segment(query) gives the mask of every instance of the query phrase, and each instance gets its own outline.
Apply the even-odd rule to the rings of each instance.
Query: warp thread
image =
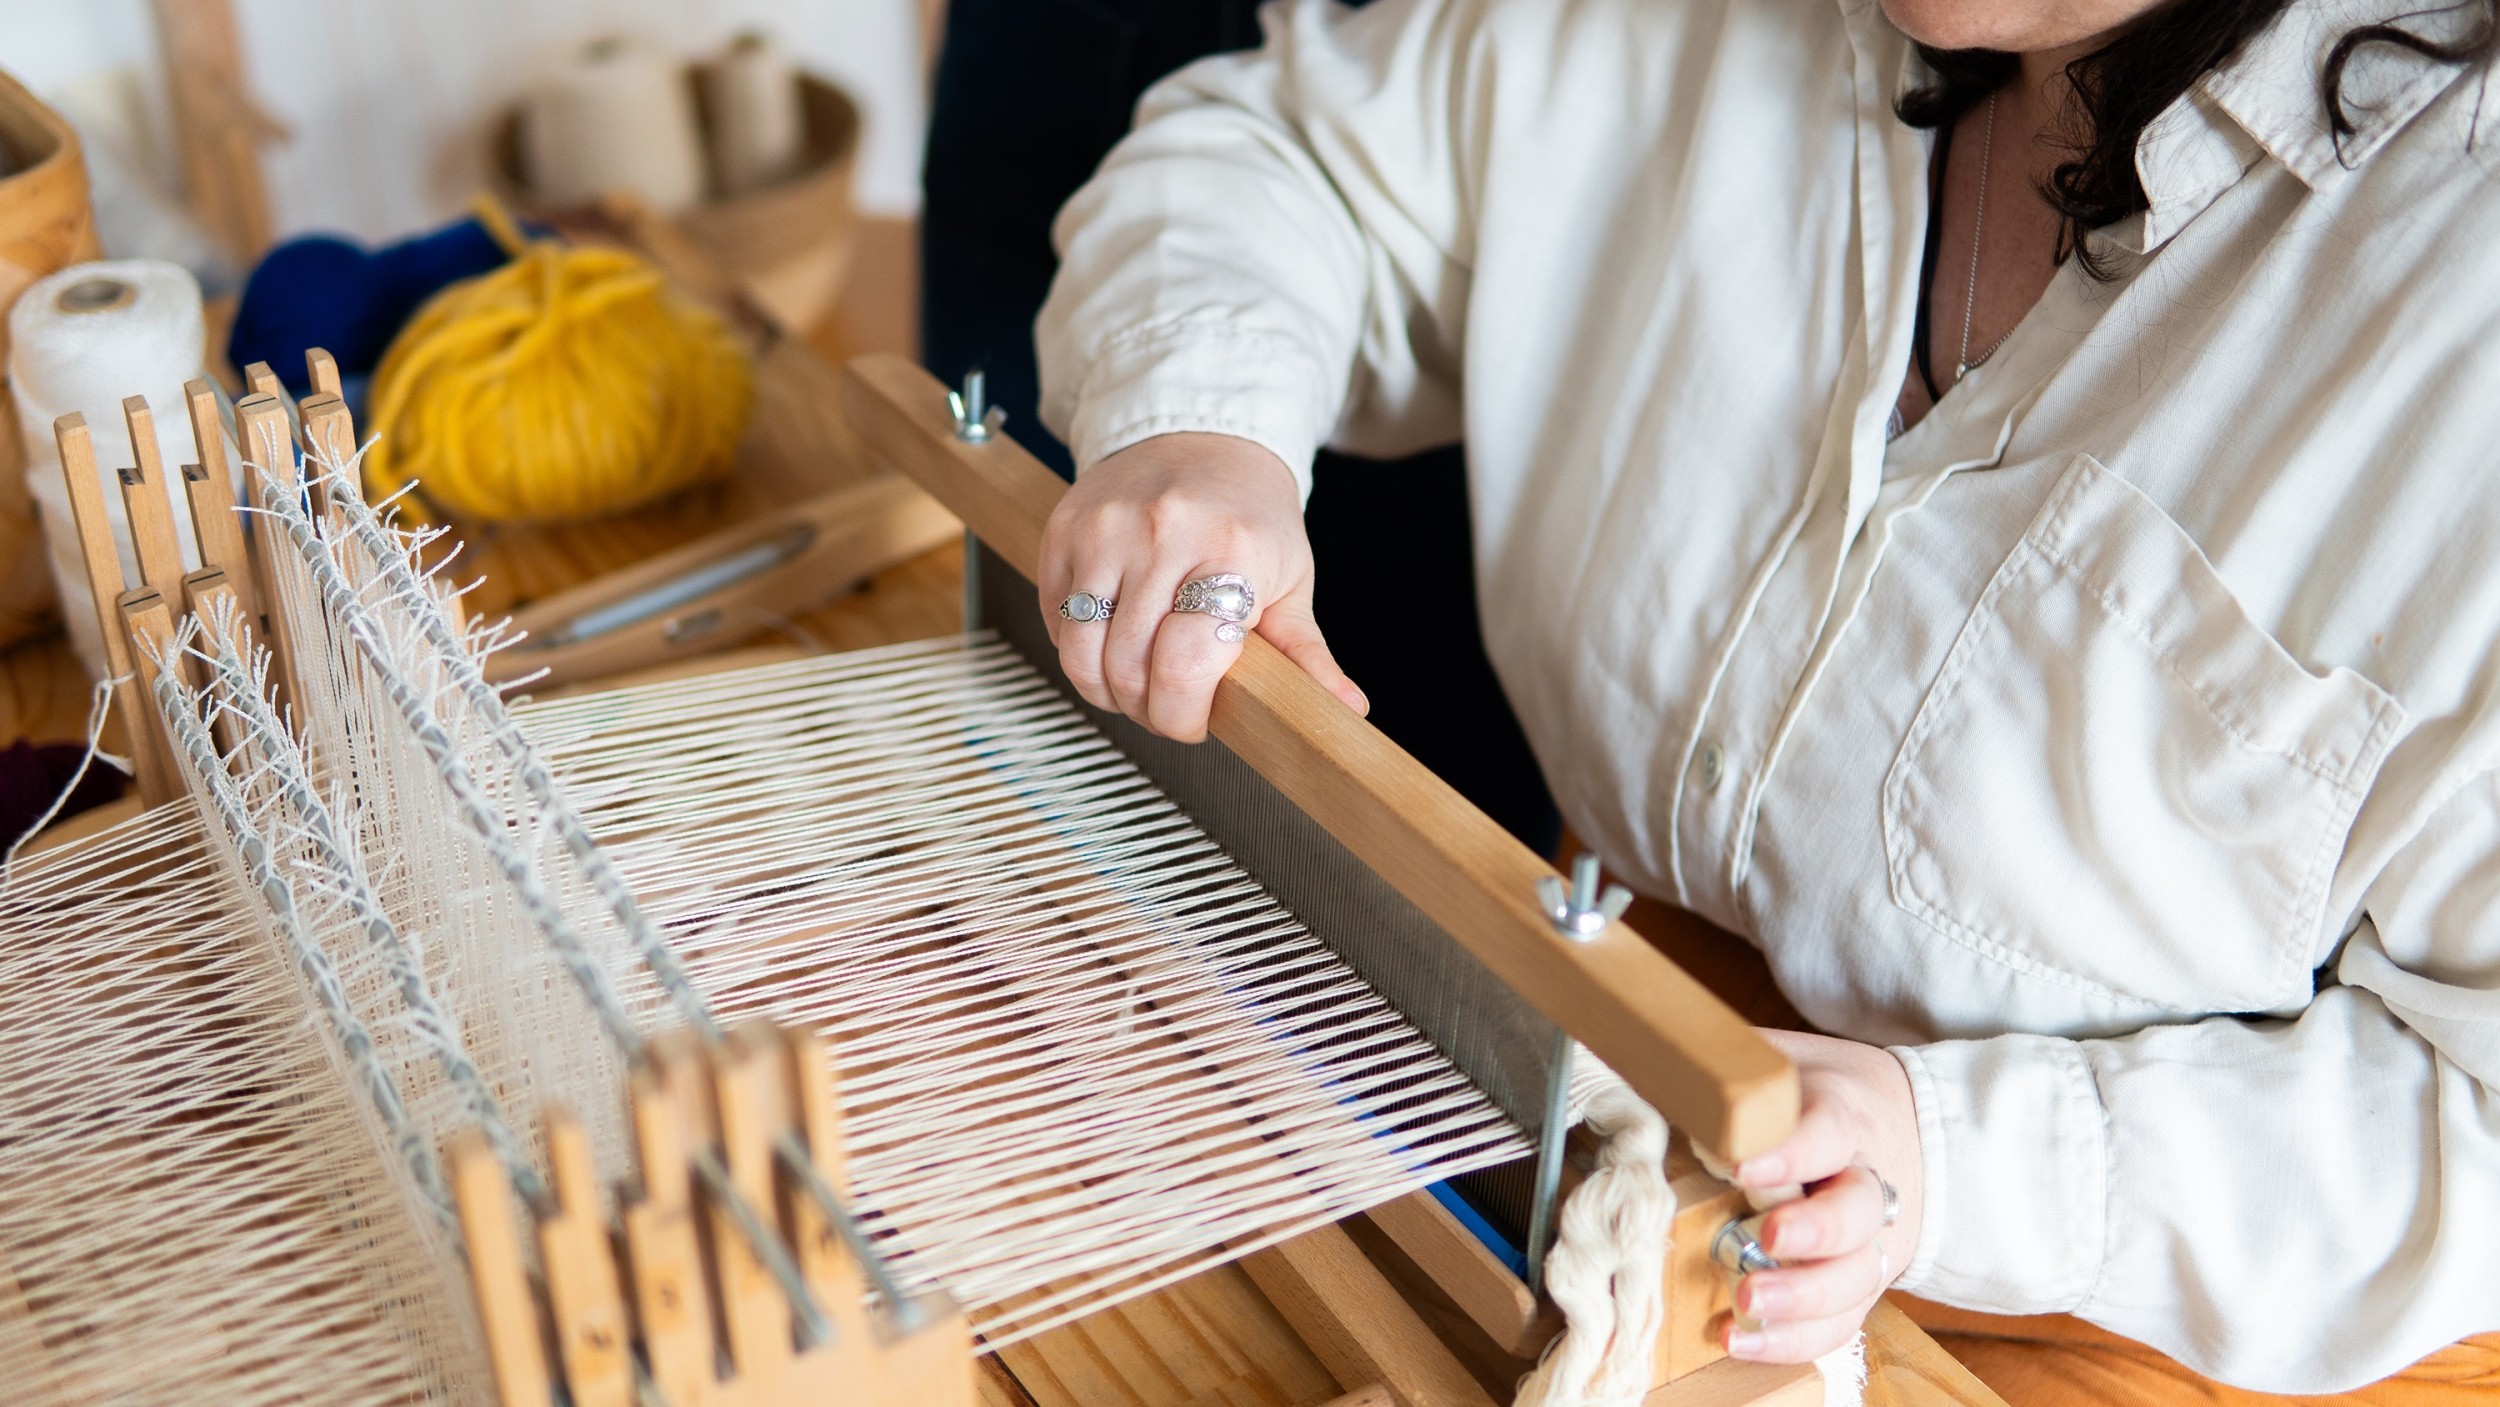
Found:
[[[418,311],[374,374],[364,483],[376,502],[416,481],[427,504],[453,517],[476,522],[559,521],[623,512],[716,477],[729,469],[753,405],[753,378],[745,354],[722,320],[671,290],[657,270],[627,251],[527,240],[500,209],[482,202],[478,216],[514,258],[498,270],[448,286]]]

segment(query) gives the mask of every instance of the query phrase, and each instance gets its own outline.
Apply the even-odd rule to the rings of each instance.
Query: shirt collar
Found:
[[[2381,44],[2359,50],[2346,69],[2346,107],[2355,129],[2338,144],[2330,129],[2320,81],[2329,51],[2344,34],[2370,24],[2395,23],[2429,39],[2452,40],[2471,30],[2478,5],[2425,11],[2425,0],[2294,0],[2277,17],[2147,126],[2137,145],[2137,168],[2148,198],[2148,210],[2101,232],[2097,237],[2137,255],[2157,249],[2239,180],[2260,158],[2272,156],[2313,190],[2330,189],[2367,161],[2461,75],[2461,69]],[[1933,77],[1905,39],[1896,95]],[[1871,9],[1876,0],[1841,0],[1845,13]]]
[[[2328,189],[2368,160],[2463,74],[2462,69],[2383,44],[2365,46],[2353,55],[2344,78],[2345,105],[2354,129],[2339,142],[2331,131],[2321,80],[2330,50],[2346,33],[2375,24],[2394,24],[2430,40],[2453,41],[2471,32],[2482,6],[2466,4],[2437,8],[2415,0],[2295,0],[2233,58],[2201,80],[2197,90],[2314,191]]]

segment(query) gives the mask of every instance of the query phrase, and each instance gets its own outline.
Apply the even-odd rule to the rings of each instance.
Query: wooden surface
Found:
[[[1340,1226],[1329,1225],[1254,1253],[1241,1263],[1249,1276],[1342,1386],[1377,1384],[1387,1387],[1399,1407],[1494,1407],[1494,1399]]]
[[[1537,907],[1537,882],[1554,870],[1254,633],[1215,693],[1211,731],[1482,961],[1501,980],[1618,1070],[1670,1123],[1733,1159],[1771,1147],[1794,1126],[1799,1095],[1795,1070],[1727,1006],[1619,922],[1591,941],[1574,941],[1558,934]],[[1065,484],[1006,437],[974,447],[954,438],[944,389],[913,363],[892,356],[854,360],[844,395],[854,429],[928,488],[1017,569],[1036,576],[1042,529]]]
[[[981,1394],[986,1407],[1315,1407],[1340,1395],[1339,1384],[1240,1266],[1228,1265],[1004,1348],[985,1358]]]
[[[1864,1407],[2007,1407],[2001,1399],[1888,1299],[1878,1305],[1866,1323],[1869,1373]]]

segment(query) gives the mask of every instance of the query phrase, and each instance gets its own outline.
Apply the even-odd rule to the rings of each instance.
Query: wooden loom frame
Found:
[[[715,1227],[707,1266],[695,1258],[687,1159],[696,1145],[718,1140],[752,1205],[772,1208],[791,1246],[822,1246],[827,1233],[799,1201],[727,1135],[731,1108],[747,1109],[746,1124],[803,1133],[823,1177],[840,1186],[829,1117],[802,1095],[823,1061],[810,1042],[744,1032],[736,1049],[711,1061],[683,1056],[666,1079],[636,1080],[637,1128],[678,1127],[677,1138],[641,1137],[647,1199],[625,1211],[631,1255],[621,1270],[595,1217],[577,1130],[551,1125],[559,1195],[536,1228],[546,1272],[543,1292],[528,1284],[500,1171],[480,1146],[463,1140],[448,1151],[475,1255],[473,1269],[505,1402],[537,1404],[558,1376],[583,1403],[632,1401],[619,1332],[634,1323],[651,1361],[694,1362],[679,1350],[650,1350],[666,1283],[715,1283],[738,1380],[682,1377],[668,1399],[689,1407],[759,1407],[844,1382],[857,1402],[863,1375],[913,1407],[954,1407],[957,1381],[931,1363],[970,1363],[959,1317],[942,1313],[937,1334],[839,1333],[826,1349],[789,1352],[789,1309],[728,1288],[758,1284],[754,1255]],[[1680,1128],[1740,1158],[1777,1142],[1795,1122],[1795,1071],[1717,998],[1619,922],[1587,942],[1560,935],[1536,903],[1536,881],[1554,871],[1254,636],[1217,694],[1212,730],[1540,1010],[1611,1062]],[[124,401],[138,463],[119,473],[143,580],[125,589],[83,420],[70,415],[55,427],[114,672],[145,676],[184,608],[203,614],[225,593],[267,634],[285,684],[293,666],[279,623],[260,613],[269,535],[247,538],[214,506],[235,501],[213,386],[201,379],[186,386],[186,406],[203,463],[181,470],[206,567],[183,573],[145,400]],[[1343,1384],[1371,1384],[1408,1407],[1490,1401],[1339,1228],[1251,1255],[1244,1266]],[[960,441],[943,387],[911,363],[890,357],[855,361],[844,380],[850,418],[874,450],[907,471],[1021,571],[1035,571],[1042,525],[1065,485],[1009,440]],[[1729,1283],[1707,1256],[1718,1229],[1745,1213],[1740,1194],[1709,1178],[1680,1146],[1669,1170],[1679,1201],[1657,1378],[1653,1403],[1802,1403],[1817,1386],[1812,1371],[1727,1363],[1717,1341]],[[1425,1194],[1374,1211],[1373,1220],[1504,1349],[1533,1355],[1553,1326],[1524,1286]],[[233,423],[248,475],[293,447],[287,409],[266,366],[254,366]],[[305,441],[343,463],[356,442],[329,357],[308,356],[315,390],[297,409]],[[163,739],[145,724],[132,729],[143,799],[156,806],[181,794]],[[859,1305],[858,1269],[838,1255],[806,1253],[806,1278],[830,1304]],[[673,1262],[637,1246],[632,1227],[673,1219],[686,1228]],[[143,676],[119,686],[126,718],[147,719]]]

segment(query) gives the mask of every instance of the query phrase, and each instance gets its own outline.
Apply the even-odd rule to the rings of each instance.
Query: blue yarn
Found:
[[[305,236],[274,247],[255,267],[246,284],[229,339],[228,356],[236,368],[267,361],[290,391],[300,396],[311,390],[303,356],[312,347],[325,347],[337,360],[343,379],[363,380],[375,369],[396,334],[427,299],[451,283],[501,267],[509,256],[476,219],[468,219],[372,252],[348,240],[330,235]]]

